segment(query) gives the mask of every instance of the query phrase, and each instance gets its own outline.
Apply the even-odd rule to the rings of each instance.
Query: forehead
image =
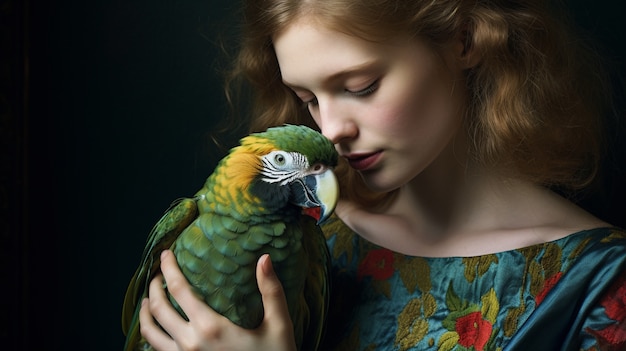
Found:
[[[384,43],[378,43],[369,41],[334,30],[327,28],[318,22],[302,21],[296,21],[279,33],[274,38],[274,45],[283,80],[291,85],[297,86],[303,81],[309,82],[315,79],[334,76],[359,66],[365,66],[369,63],[383,60],[389,56],[390,50],[396,50],[401,47],[398,42]]]

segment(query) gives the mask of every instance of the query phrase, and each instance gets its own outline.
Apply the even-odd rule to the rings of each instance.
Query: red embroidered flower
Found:
[[[457,319],[455,327],[459,337],[458,344],[467,348],[474,347],[475,350],[479,351],[483,350],[491,335],[493,327],[489,321],[483,319],[481,312],[472,312],[472,313]]]
[[[393,275],[393,252],[386,249],[380,249],[378,250],[373,250],[369,252],[359,266],[357,271],[357,275],[359,279],[363,278],[365,276],[372,276],[373,279],[378,280],[385,280],[389,278]]]
[[[626,276],[622,276],[607,292],[601,302],[601,305],[605,308],[605,312],[608,317],[616,322],[609,325],[605,328],[600,330],[593,330],[587,327],[587,332],[594,336],[603,350],[622,350],[626,349]]]
[[[560,279],[561,278],[563,273],[559,272],[549,278],[544,282],[544,286],[542,290],[537,294],[535,298],[536,303],[537,307],[544,299],[548,293],[556,284]]]
[[[626,276],[625,276],[613,284],[605,296],[601,303],[602,306],[605,307],[606,313],[608,317],[614,320],[623,322],[626,321]]]
[[[626,331],[623,325],[621,326],[617,324],[612,324],[606,328],[598,331],[592,330],[588,328],[587,331],[588,332],[595,337],[602,350],[613,351],[618,351],[626,349]]]

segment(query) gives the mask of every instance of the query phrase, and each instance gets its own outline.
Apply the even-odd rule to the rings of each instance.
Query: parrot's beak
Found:
[[[297,194],[294,203],[303,208],[305,214],[309,215],[317,220],[317,224],[320,224],[330,217],[334,211],[339,197],[339,187],[337,179],[334,173],[330,168],[319,174],[312,174],[307,176],[300,182],[294,182],[301,187],[300,191],[296,191]]]
[[[334,173],[330,168],[324,172],[315,176],[317,184],[316,195],[320,205],[320,215],[317,221],[318,224],[322,223],[331,216],[334,211],[338,201],[339,195],[339,186],[338,181]]]

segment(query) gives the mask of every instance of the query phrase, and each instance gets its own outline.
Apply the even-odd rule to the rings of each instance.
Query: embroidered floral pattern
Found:
[[[391,277],[394,272],[393,265],[394,256],[392,251],[384,249],[375,250],[369,251],[364,259],[359,266],[357,272],[357,277],[361,279],[366,276],[370,276],[376,280],[385,280]]]
[[[597,253],[607,254],[604,247],[589,248],[597,245],[626,247],[626,232],[607,229],[585,232],[557,241],[499,253],[474,257],[427,258],[402,255],[372,244],[354,234],[338,221],[334,221],[330,233],[326,230],[332,255],[335,261],[334,269],[341,274],[341,283],[355,287],[341,303],[350,307],[337,325],[342,327],[325,350],[383,350],[406,351],[426,350],[449,351],[499,351],[513,339],[519,330],[534,323],[526,323],[540,305],[554,302],[549,296],[560,291],[554,289],[567,275],[573,264],[583,260],[597,263]],[[626,350],[626,274],[616,281],[595,307],[592,322],[585,324],[580,332],[586,335],[580,350]],[[609,276],[602,279],[616,279]],[[535,336],[529,335],[535,343]]]
[[[561,272],[557,272],[559,273],[555,274],[546,280],[545,280],[543,289],[535,296],[535,301],[537,306],[543,301],[545,297],[552,288],[554,287],[561,277],[563,273]]]
[[[473,303],[462,300],[458,297],[450,285],[446,299],[447,305],[450,309],[450,313],[443,322],[443,326],[449,331],[443,334],[439,342],[438,351],[463,350],[473,350],[482,351],[488,349],[492,351],[493,347],[487,347],[488,343],[492,341],[498,329],[494,327],[499,310],[499,303],[495,291],[492,289],[481,297],[480,303]]]
[[[424,305],[421,299],[418,298],[410,300],[398,317],[398,322],[399,324],[394,344],[400,348],[400,350],[407,350],[421,341],[427,334],[429,328],[428,317],[428,313],[424,314]]]
[[[418,289],[421,296],[412,299],[405,307],[398,317],[398,326],[394,343],[401,351],[408,350],[422,341],[428,333],[429,327],[428,319],[432,317],[437,309],[437,301],[431,293],[432,285],[430,271],[430,267],[424,258],[416,257],[409,257],[399,254],[394,254],[394,267],[405,288],[412,294]],[[431,337],[428,342],[428,347],[433,347],[434,341]]]
[[[587,328],[587,332],[595,337],[602,350],[613,351],[619,351],[626,350],[626,275],[622,275],[621,279],[614,284],[605,295],[600,303],[605,309],[606,314],[613,322],[604,328],[599,330],[595,330]]]
[[[490,254],[490,255],[462,258],[465,268],[464,274],[466,278],[470,283],[474,281],[474,279],[479,278],[484,275],[492,264],[498,264],[498,259],[496,255]]]
[[[483,350],[492,333],[493,325],[484,319],[481,312],[473,312],[463,317],[457,319],[455,326],[457,334],[459,335],[458,344],[468,349],[471,347],[479,351]]]

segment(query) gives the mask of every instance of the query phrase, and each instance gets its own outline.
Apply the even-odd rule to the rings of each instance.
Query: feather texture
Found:
[[[149,235],[140,265],[130,283],[125,297],[122,316],[122,326],[127,337],[125,350],[151,350],[139,333],[138,313],[140,300],[147,295],[147,285],[159,270],[159,254],[166,248],[172,249],[183,273],[193,288],[211,308],[244,328],[256,328],[263,320],[263,307],[255,276],[256,264],[261,255],[268,253],[285,292],[299,349],[314,350],[319,345],[328,306],[330,260],[324,237],[313,219],[302,215],[302,206],[320,206],[326,217],[333,211],[336,203],[338,187],[332,171],[337,162],[337,155],[331,142],[309,127],[286,125],[248,136],[221,161],[203,187],[191,198],[176,201],[154,227]],[[316,196],[321,191],[329,191],[332,196]],[[179,305],[170,297],[174,307]]]

